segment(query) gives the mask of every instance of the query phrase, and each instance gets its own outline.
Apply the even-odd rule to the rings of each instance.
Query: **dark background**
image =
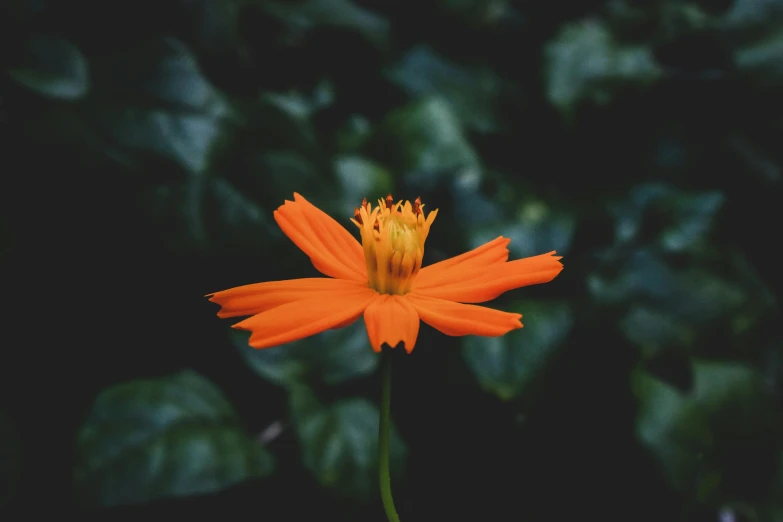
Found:
[[[205,515],[254,520],[384,520],[376,484],[377,408],[381,376],[361,323],[287,346],[254,352],[203,295],[240,284],[318,275],[307,259],[276,227],[271,212],[297,191],[345,225],[362,197],[422,198],[429,209],[441,209],[427,244],[426,263],[459,254],[501,234],[511,238],[512,259],[557,250],[566,268],[553,283],[509,292],[490,305],[524,314],[525,328],[497,339],[449,338],[424,325],[414,353],[394,352],[394,496],[403,521],[459,520],[782,521],[783,517],[781,402],[783,395],[783,331],[780,319],[783,102],[783,2],[776,0],[629,0],[568,2],[512,0],[175,0],[126,2],[1,0],[0,19],[0,280],[4,303],[0,335],[0,512],[4,521],[48,512],[87,518]]]

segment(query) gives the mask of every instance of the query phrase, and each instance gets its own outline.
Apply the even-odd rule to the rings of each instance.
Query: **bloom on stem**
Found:
[[[380,294],[405,295],[410,291],[416,276],[421,268],[425,242],[431,225],[437,214],[437,210],[430,213],[425,220],[422,203],[418,197],[412,206],[409,201],[394,203],[390,194],[385,202],[379,201],[379,205],[374,208],[365,200],[354,212],[353,223],[359,227],[360,231],[369,286]]]
[[[438,210],[426,214],[420,199],[395,203],[390,195],[374,207],[365,200],[354,212],[353,222],[360,230],[361,244],[343,227],[296,192],[293,201],[286,201],[273,215],[283,231],[311,260],[316,269],[328,277],[256,283],[209,294],[210,301],[221,305],[218,317],[250,316],[232,327],[251,332],[250,346],[261,349],[288,343],[329,329],[347,326],[363,315],[372,347],[378,353],[384,342],[393,348],[401,341],[408,354],[414,349],[421,320],[449,336],[475,335],[498,336],[521,327],[520,315],[469,304],[488,301],[511,289],[552,281],[563,268],[554,252],[507,262],[509,238],[500,237],[466,253],[425,267],[421,267],[425,242]]]

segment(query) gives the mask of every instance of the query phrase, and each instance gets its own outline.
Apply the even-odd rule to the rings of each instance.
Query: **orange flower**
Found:
[[[281,345],[334,328],[347,326],[363,315],[372,348],[379,353],[383,342],[394,348],[401,341],[408,353],[412,352],[418,335],[420,320],[450,336],[474,335],[499,336],[521,327],[521,315],[468,304],[488,301],[511,289],[548,282],[558,275],[563,266],[553,252],[508,262],[508,238],[500,237],[464,254],[421,268],[424,244],[438,210],[425,215],[420,200],[394,203],[391,194],[375,208],[365,200],[355,211],[352,221],[360,230],[361,245],[343,226],[295,192],[293,202],[287,200],[273,215],[283,231],[311,260],[316,269],[328,277],[299,279],[257,283],[209,294],[210,300],[222,306],[217,317],[251,316],[232,327],[252,332],[249,345],[259,349]]]

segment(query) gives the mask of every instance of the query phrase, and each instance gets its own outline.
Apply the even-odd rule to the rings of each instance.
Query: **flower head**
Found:
[[[421,268],[424,250],[424,245],[432,223],[437,215],[437,210],[433,211],[425,218],[421,201],[418,197],[413,204],[407,201],[394,204],[391,194],[384,200],[378,200],[378,206],[374,208],[364,200],[360,208],[355,209],[352,221],[360,230],[369,286],[381,294],[404,295],[409,292],[417,274]]]
[[[378,353],[384,343],[394,348],[401,342],[408,353],[414,349],[421,320],[449,336],[469,335],[498,336],[521,327],[520,315],[469,304],[488,301],[511,289],[551,281],[563,268],[554,252],[508,262],[508,239],[500,237],[464,254],[422,268],[424,245],[438,210],[426,214],[420,199],[395,203],[391,195],[374,207],[365,201],[355,210],[352,222],[360,229],[361,245],[346,229],[297,193],[292,201],[286,201],[273,215],[283,231],[311,260],[316,269],[328,277],[256,283],[209,294],[210,301],[221,305],[218,317],[251,316],[232,327],[252,332],[249,345],[258,349],[280,345],[319,333],[327,329],[347,326],[363,315],[372,347]]]

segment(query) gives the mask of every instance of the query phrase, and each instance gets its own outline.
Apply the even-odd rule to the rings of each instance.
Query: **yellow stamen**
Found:
[[[378,200],[378,206],[374,207],[364,200],[359,208],[354,211],[354,216],[351,220],[360,230],[370,287],[380,293],[402,295],[410,291],[414,279],[421,268],[425,242],[432,224],[437,214],[437,210],[432,211],[425,217],[422,204],[418,197],[413,204],[408,201],[394,203],[392,196],[388,195],[384,200]]]

